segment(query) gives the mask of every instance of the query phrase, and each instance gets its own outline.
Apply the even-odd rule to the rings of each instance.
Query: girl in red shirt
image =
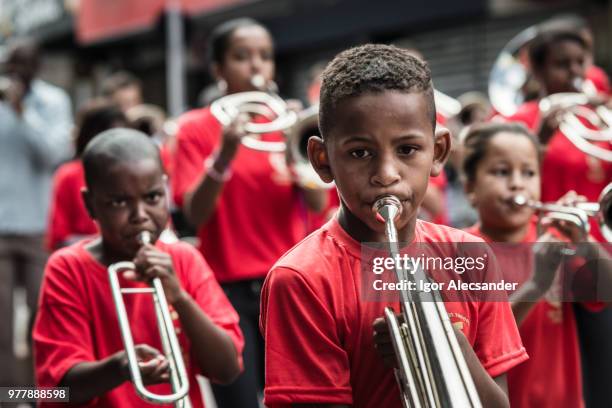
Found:
[[[551,296],[555,275],[563,257],[560,246],[550,244],[541,246],[534,258],[538,268],[533,268],[534,259],[529,245],[520,245],[508,253],[496,251],[500,265],[513,266],[513,280],[522,284],[510,297],[514,314],[520,329],[522,339],[530,359],[508,372],[508,386],[511,405],[515,407],[583,407],[579,348],[574,314],[572,304]],[[539,145],[537,139],[522,126],[514,124],[489,124],[472,129],[465,139],[465,154],[463,162],[468,197],[479,213],[480,222],[467,231],[491,242],[515,243],[554,242],[559,240],[550,231],[538,236],[533,210],[527,207],[520,207],[512,204],[512,197],[521,194],[532,200],[540,200],[540,172]],[[570,233],[564,229],[574,241],[583,238],[575,231]],[[571,191],[563,201],[576,200],[577,196]]]
[[[241,144],[246,118],[239,116],[225,129],[207,107],[189,112],[180,117],[175,160],[176,166],[172,182],[174,198],[189,220],[197,229],[200,250],[206,258],[240,316],[240,324],[246,339],[244,358],[245,373],[230,387],[213,387],[220,407],[258,408],[257,394],[263,389],[263,340],[258,332],[259,300],[261,285],[268,271],[278,258],[306,235],[306,206],[321,210],[325,207],[327,192],[309,192],[298,187],[287,166],[284,153],[271,153],[252,150]],[[258,77],[271,86],[275,71],[273,41],[267,29],[252,19],[237,19],[225,23],[212,30],[209,47],[212,73],[226,94],[257,90],[252,79]],[[265,141],[283,141],[283,135],[279,132],[261,135]]]

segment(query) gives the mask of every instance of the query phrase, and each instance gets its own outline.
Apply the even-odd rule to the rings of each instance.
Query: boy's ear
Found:
[[[327,183],[334,181],[334,177],[329,162],[329,158],[326,147],[323,140],[317,136],[311,136],[308,141],[307,150],[309,159],[314,169],[322,180]]]
[[[86,208],[88,213],[90,217],[91,218],[95,220],[96,219],[95,215],[95,211],[94,211],[92,194],[86,187],[82,187],[80,191],[81,192],[81,196]]]
[[[430,174],[432,176],[438,176],[442,171],[451,151],[451,147],[452,139],[449,131],[447,128],[440,126],[436,126],[434,137],[434,150],[433,163]]]

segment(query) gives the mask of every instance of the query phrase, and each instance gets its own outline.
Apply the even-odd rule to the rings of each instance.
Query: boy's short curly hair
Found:
[[[378,93],[388,90],[422,93],[429,99],[427,114],[431,117],[432,129],[435,129],[436,115],[430,71],[426,63],[413,55],[407,50],[393,46],[378,44],[368,44],[346,50],[337,55],[327,66],[322,75],[319,112],[319,124],[322,136],[326,137],[333,126],[333,120],[334,112],[340,101],[367,93]]]

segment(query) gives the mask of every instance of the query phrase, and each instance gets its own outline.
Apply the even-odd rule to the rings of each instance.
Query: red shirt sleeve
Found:
[[[266,368],[265,404],[270,407],[286,404],[297,403],[352,404],[352,390],[350,382],[350,370],[349,357],[343,347],[337,328],[337,319],[327,307],[328,303],[313,289],[299,272],[287,268],[279,267],[271,271],[262,290],[260,327],[265,340]]]
[[[239,326],[239,317],[215,278],[211,269],[203,257],[196,249],[189,245],[181,243],[173,246],[181,251],[173,262],[181,262],[180,267],[176,268],[183,286],[213,323],[225,331],[233,341],[239,361],[242,368],[242,353],[244,346],[244,338]],[[193,363],[197,366],[196,361],[192,356]]]
[[[220,126],[212,116],[208,110],[199,110],[188,113],[179,125],[179,129],[177,133],[177,141],[174,159],[174,172],[171,180],[174,199],[177,206],[182,207],[184,203],[184,198],[185,194],[195,188],[196,184],[205,173],[204,162],[207,157],[212,153],[216,142],[215,135],[219,138]]]
[[[505,302],[484,302],[480,304],[477,337],[474,344],[474,349],[483,366],[489,374],[493,378],[505,373],[513,367],[528,359],[528,356],[523,346],[517,326],[511,309],[509,303]]]
[[[68,370],[78,363],[96,361],[93,346],[94,342],[92,338],[90,316],[87,311],[88,302],[86,289],[82,285],[78,275],[74,273],[62,251],[53,254],[46,266],[42,285],[38,311],[33,333],[36,378],[38,386],[52,387],[57,386]]]
[[[70,223],[70,214],[74,214],[72,206],[74,200],[70,197],[69,190],[69,183],[67,183],[66,173],[64,170],[68,167],[64,166],[59,167],[54,176],[52,196],[50,208],[47,232],[47,248],[52,251],[58,248],[61,243],[65,241],[70,234],[71,230]]]

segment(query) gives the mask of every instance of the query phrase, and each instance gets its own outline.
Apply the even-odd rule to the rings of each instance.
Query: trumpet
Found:
[[[428,293],[402,290],[401,295],[400,307],[404,322],[400,322],[392,308],[385,308],[385,315],[398,365],[395,374],[400,390],[402,403],[405,408],[422,407],[482,407],[473,381],[439,292],[433,291]],[[394,220],[402,211],[401,204],[397,197],[389,195],[379,199],[374,203],[373,210],[384,219],[390,255],[394,258],[399,256],[398,238]],[[395,270],[398,282],[410,281],[415,282],[429,280],[421,268],[408,272],[396,263]]]
[[[599,222],[602,234],[608,242],[612,242],[612,182],[601,191],[598,202],[579,202],[572,206],[568,206],[551,203],[544,203],[529,199],[523,195],[517,195],[512,198],[512,204],[519,206],[526,206],[532,208],[538,212],[544,212],[550,217],[558,220],[562,220],[574,223],[586,233],[590,231],[589,217],[595,217]]]
[[[189,386],[189,381],[176,334],[174,328],[162,284],[159,278],[154,278],[151,282],[151,288],[121,288],[118,278],[118,274],[136,268],[133,262],[119,262],[109,266],[108,273],[124,346],[127,356],[130,374],[138,395],[145,400],[157,404],[173,404],[178,408],[191,408],[191,403],[188,396]],[[173,393],[164,395],[151,392],[145,388],[139,368],[133,339],[122,294],[138,294],[140,293],[150,293],[153,297],[163,352],[169,363],[170,375],[170,383],[172,387]],[[140,239],[143,244],[151,243],[151,235],[147,230],[140,234]]]
[[[246,135],[241,140],[243,145],[254,150],[269,152],[284,152],[286,148],[286,142],[263,141],[253,136],[260,134],[286,130],[295,124],[297,120],[297,116],[295,112],[289,109],[285,101],[276,94],[274,85],[266,85],[265,79],[260,75],[255,75],[251,80],[252,85],[261,91],[242,92],[225,96],[214,101],[210,107],[211,112],[223,126],[227,126],[241,113],[262,116],[271,121],[267,123],[248,122],[245,126]]]

